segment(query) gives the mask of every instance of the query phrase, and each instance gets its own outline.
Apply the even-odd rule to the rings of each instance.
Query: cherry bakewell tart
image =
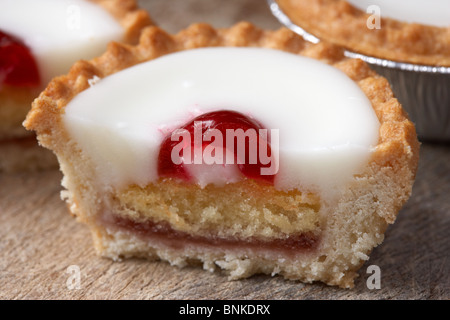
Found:
[[[46,86],[53,77],[67,73],[70,67],[80,59],[91,59],[103,53],[108,42],[114,40],[137,44],[140,30],[152,22],[146,11],[138,9],[135,0],[0,0],[0,171],[28,170],[57,166],[56,158],[45,149],[38,147],[35,136],[23,128],[22,123],[31,107],[32,102]]]
[[[91,229],[97,253],[115,260],[130,257],[161,259],[179,267],[201,263],[206,270],[224,269],[231,279],[245,278],[257,273],[277,275],[306,282],[320,281],[342,287],[352,287],[358,270],[374,247],[381,243],[387,226],[395,221],[397,213],[410,195],[417,166],[419,146],[414,127],[393,95],[388,82],[376,74],[363,61],[344,58],[341,48],[325,43],[311,45],[289,30],[265,31],[244,22],[227,29],[216,29],[204,24],[196,24],[172,36],[155,26],[144,29],[138,46],[111,43],[106,53],[94,60],[76,62],[68,75],[55,78],[34,102],[25,122],[26,129],[35,131],[41,144],[55,152],[64,175],[62,193],[73,215]]]
[[[350,51],[373,57],[394,61],[433,66],[450,67],[450,2],[446,0],[424,1],[416,0],[290,0],[274,0],[291,21],[309,33],[318,38],[342,46]]]

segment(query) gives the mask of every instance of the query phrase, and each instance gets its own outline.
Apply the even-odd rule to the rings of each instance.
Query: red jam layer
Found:
[[[175,230],[166,222],[161,222],[157,223],[150,221],[138,222],[122,217],[110,214],[106,214],[101,218],[101,223],[114,229],[124,230],[130,232],[143,239],[156,242],[155,244],[177,250],[181,250],[190,246],[218,250],[236,251],[249,250],[264,254],[270,253],[279,257],[293,257],[298,254],[312,251],[317,247],[320,239],[319,235],[310,232],[293,234],[281,239],[265,240],[254,237],[243,239],[229,237],[225,238],[212,235],[208,236],[198,236]]]
[[[227,144],[226,138],[228,129],[234,130],[241,129],[245,132],[248,130],[254,130],[257,141],[250,141],[251,137],[245,140],[245,159],[237,159],[238,154],[237,150],[238,146],[238,142],[233,143],[235,150],[231,150],[234,154],[234,160],[242,174],[246,177],[273,184],[274,180],[274,175],[261,175],[261,168],[266,167],[270,167],[270,164],[262,164],[258,156],[256,156],[256,161],[250,161],[250,143],[257,146],[256,150],[251,149],[258,155],[261,144],[265,144],[268,158],[271,154],[270,143],[260,136],[260,129],[263,129],[262,125],[256,121],[238,112],[226,110],[221,110],[203,114],[190,121],[180,128],[188,131],[190,135],[191,151],[190,159],[194,159],[195,141],[194,131],[196,131],[196,126],[201,120],[201,138],[203,151],[207,145],[214,143],[219,143],[225,151]],[[161,145],[158,160],[158,173],[160,177],[168,177],[181,179],[190,182],[191,178],[182,164],[175,164],[172,158],[172,150],[181,142],[177,140],[173,141],[171,132],[163,141]],[[215,137],[207,138],[206,136],[211,134],[213,128],[217,130],[222,134],[223,139],[219,142],[214,142]],[[223,159],[222,163],[226,163],[225,152],[223,152]],[[180,153],[180,157],[186,156],[183,153],[185,149],[183,148]]]
[[[30,50],[19,40],[1,31],[0,32],[0,85],[3,84],[21,87],[34,87],[40,85],[40,78],[37,64]]]

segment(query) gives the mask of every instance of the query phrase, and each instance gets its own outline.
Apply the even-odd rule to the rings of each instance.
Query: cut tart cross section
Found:
[[[55,152],[64,175],[64,195],[72,213],[92,231],[96,250],[100,255],[114,259],[133,257],[157,258],[179,266],[201,263],[206,270],[224,269],[233,280],[258,273],[275,274],[306,282],[320,281],[332,285],[351,287],[359,269],[372,249],[382,242],[384,233],[410,195],[418,160],[418,143],[414,127],[393,95],[386,80],[373,72],[362,61],[343,58],[342,49],[326,43],[310,45],[288,30],[263,31],[248,23],[241,23],[228,29],[216,29],[204,24],[197,24],[175,35],[169,35],[157,27],[146,28],[137,46],[111,44],[107,52],[99,58],[75,64],[68,75],[54,79],[34,103],[25,123],[26,128],[35,131],[41,144]],[[248,173],[236,159],[251,159],[250,143],[256,140],[258,147],[264,146],[272,171],[263,179],[266,160],[257,159]],[[241,150],[249,156],[237,157],[238,150],[219,139],[227,130],[258,131],[244,136]],[[195,162],[195,151],[202,157],[211,145],[234,163]]]

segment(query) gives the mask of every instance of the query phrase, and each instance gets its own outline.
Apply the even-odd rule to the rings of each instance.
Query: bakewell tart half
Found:
[[[387,226],[395,221],[397,213],[410,195],[418,160],[418,143],[414,127],[393,95],[386,80],[376,74],[362,61],[343,58],[342,49],[325,43],[310,45],[289,30],[263,31],[245,22],[226,29],[216,29],[204,24],[195,24],[175,35],[170,35],[156,27],[146,27],[137,46],[111,43],[106,53],[94,60],[75,63],[68,75],[55,78],[35,102],[25,122],[27,129],[35,131],[41,144],[55,152],[64,175],[62,195],[74,216],[91,229],[97,253],[115,260],[130,257],[161,259],[179,267],[201,263],[206,270],[224,269],[231,279],[245,278],[257,273],[277,275],[308,282],[318,281],[343,287],[352,287],[358,270],[374,247],[381,243]]]
[[[146,11],[138,9],[134,0],[7,0],[0,0],[0,171],[10,171],[58,166],[54,156],[46,150],[38,147],[35,136],[24,129],[22,123],[31,108],[31,103],[46,86],[53,77],[67,73],[71,66],[80,59],[91,59],[103,53],[108,42],[114,40],[137,44],[140,30],[144,27],[153,23]]]
[[[305,0],[275,0],[280,8],[292,22],[317,38],[342,46],[353,52],[373,57],[395,61],[422,65],[450,67],[450,3],[446,0],[425,1],[417,0]]]

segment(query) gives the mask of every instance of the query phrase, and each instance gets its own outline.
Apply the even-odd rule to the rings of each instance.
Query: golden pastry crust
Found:
[[[98,254],[116,259],[123,257],[137,256],[168,261],[172,264],[181,266],[198,261],[202,262],[205,269],[212,270],[217,266],[229,272],[231,278],[236,279],[246,277],[256,273],[280,274],[287,278],[310,282],[319,280],[329,284],[344,287],[352,287],[359,268],[368,257],[370,250],[382,242],[385,229],[389,223],[393,223],[399,210],[409,197],[417,167],[419,146],[414,127],[393,95],[387,80],[377,75],[363,61],[345,58],[342,49],[324,42],[314,45],[306,42],[299,36],[284,28],[277,31],[264,31],[248,23],[240,23],[228,29],[217,30],[206,24],[195,24],[175,35],[170,35],[155,26],[144,29],[138,46],[115,43],[110,44],[106,53],[90,61],[79,61],[71,69],[68,75],[55,78],[35,102],[24,124],[27,129],[35,131],[41,144],[55,152],[58,156],[64,176],[63,184],[68,190],[63,192],[71,212],[91,229]],[[149,203],[148,199],[170,193],[164,190],[164,183],[142,189],[115,190],[106,202],[115,201],[110,208],[105,208],[95,182],[95,169],[85,159],[85,155],[67,133],[62,122],[65,106],[79,93],[89,87],[89,80],[96,76],[102,78],[131,66],[169,53],[196,48],[212,46],[239,46],[273,48],[318,59],[339,68],[358,84],[370,100],[381,124],[378,143],[364,172],[355,177],[349,189],[343,192],[341,200],[332,212],[321,212],[319,218],[326,216],[326,223],[321,224],[323,236],[316,253],[303,255],[299,262],[286,259],[269,259],[265,256],[244,257],[235,252],[200,250],[190,247],[182,252],[153,245],[138,237],[100,225],[99,219],[105,212],[127,204],[126,208]],[[172,224],[173,228],[183,230],[182,226],[177,224],[178,217]],[[366,196],[367,190],[373,190],[373,196]],[[313,203],[313,211],[319,210]],[[215,192],[208,195],[214,198]]]
[[[423,65],[444,66],[450,66],[450,26],[445,28],[402,22],[387,18],[382,18],[381,29],[369,29],[366,24],[370,15],[354,7],[344,0],[276,0],[281,10],[289,17],[291,21],[319,39],[328,41],[344,47],[351,51],[367,55],[390,60]]]

